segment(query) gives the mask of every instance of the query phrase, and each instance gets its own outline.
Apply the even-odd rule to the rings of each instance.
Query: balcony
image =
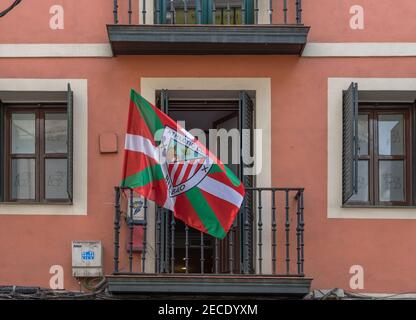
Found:
[[[107,277],[110,291],[114,295],[145,296],[162,296],[167,294],[171,297],[187,295],[202,297],[216,296],[235,297],[245,296],[299,298],[305,296],[310,290],[311,279],[305,277],[304,266],[304,190],[300,188],[246,188],[246,195],[240,211],[226,238],[219,240],[190,228],[175,218],[171,212],[164,209],[156,208],[144,199],[137,198],[130,189],[121,189],[117,187],[115,191],[114,252],[114,272]]]
[[[309,27],[302,25],[302,0],[153,0],[140,0],[137,7],[136,2],[129,0],[120,1],[114,0],[114,23],[107,26],[108,35],[114,55],[198,55],[221,54],[275,54],[300,55],[306,44]]]

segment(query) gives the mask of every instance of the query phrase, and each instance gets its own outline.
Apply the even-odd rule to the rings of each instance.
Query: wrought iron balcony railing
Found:
[[[114,275],[162,274],[167,275],[223,275],[256,276],[260,275],[288,277],[304,277],[304,190],[300,188],[247,188],[243,205],[233,225],[226,238],[219,240],[190,228],[175,218],[171,212],[164,209],[156,208],[149,202],[144,199],[136,198],[131,189],[122,189],[116,186],[115,191],[114,250]]]
[[[271,24],[284,25],[291,24],[302,25],[302,0],[153,0],[140,0],[137,8],[136,2],[131,0],[114,0],[114,24],[166,24],[189,25],[211,24],[216,25],[239,25],[262,24]]]

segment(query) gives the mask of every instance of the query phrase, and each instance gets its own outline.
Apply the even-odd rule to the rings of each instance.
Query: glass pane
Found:
[[[404,155],[404,118],[402,114],[396,114],[394,115],[378,115],[378,132],[379,155]]]
[[[67,117],[66,113],[45,113],[45,153],[67,153]]]
[[[362,155],[368,155],[368,115],[364,114],[360,114],[358,117],[358,134],[359,150],[359,154]]]
[[[379,195],[380,201],[405,201],[405,194],[404,165],[404,161],[392,161],[384,160],[379,162]]]
[[[13,159],[12,162],[11,183],[12,183],[11,189],[11,193],[12,199],[17,200],[34,200],[36,196],[36,192],[35,167],[35,159]]]
[[[48,199],[68,199],[67,188],[67,159],[45,159],[45,197]]]
[[[358,202],[356,201],[365,202],[369,201],[369,186],[368,181],[369,173],[368,171],[369,169],[367,160],[359,160],[358,163],[358,192],[351,197],[349,201]]]
[[[13,113],[11,121],[11,139],[12,141],[11,146],[11,150],[12,154],[31,154],[35,153],[35,148],[36,144],[35,137],[35,113]]]
[[[227,8],[227,4],[223,2],[226,2],[221,0],[222,4],[217,5],[215,15],[215,23],[217,24],[221,24],[225,25],[229,23],[229,24],[234,25],[242,24],[242,13],[241,4],[239,5],[230,5],[230,9]]]
[[[173,11],[174,9],[175,24],[198,24],[198,15],[200,14],[203,21],[208,19],[211,20],[214,15],[210,8],[208,11],[202,2],[202,11],[198,13],[198,9],[194,1],[186,1],[186,8],[184,0],[166,1],[166,23],[168,24],[172,23]],[[233,25],[242,23],[241,13],[242,15],[242,4],[241,0],[216,0],[213,4],[213,11],[215,7],[215,19],[214,24],[231,24]]]
[[[197,12],[196,12],[194,3],[189,1],[186,2],[186,9],[185,6],[185,2],[181,0],[174,0],[173,4],[175,11],[175,23],[178,24],[196,24],[197,22]],[[167,4],[167,18],[166,16],[167,23],[171,23],[172,21],[172,13],[170,3],[169,1]]]

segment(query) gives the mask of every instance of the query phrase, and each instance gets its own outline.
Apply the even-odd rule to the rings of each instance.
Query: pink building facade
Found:
[[[214,273],[233,283],[253,283],[259,291],[246,291],[250,295],[267,294],[264,283],[275,284],[275,294],[304,294],[309,290],[336,287],[363,293],[393,293],[414,291],[416,259],[412,255],[416,224],[416,177],[414,169],[416,77],[415,3],[408,0],[393,5],[389,0],[342,0],[271,1],[229,1],[191,2],[186,9],[181,1],[174,1],[172,7],[165,1],[97,1],[42,0],[22,2],[0,19],[0,81],[2,156],[0,219],[0,285],[55,286],[76,291],[84,280],[72,275],[72,241],[102,241],[102,274],[107,276],[114,292],[144,292],[143,283],[162,276],[165,285],[180,281],[177,292],[192,292],[188,285],[203,280],[214,286]],[[186,120],[191,128],[241,128],[244,117],[250,120],[249,129],[261,129],[261,139],[253,146],[258,168],[253,178],[246,180],[253,192],[251,224],[244,230],[244,218],[236,225],[230,251],[230,239],[219,245],[183,229],[177,221],[175,235],[167,212],[160,225],[150,203],[147,208],[146,253],[143,260],[143,243],[130,251],[130,230],[138,237],[143,235],[143,225],[129,226],[124,218],[130,213],[125,199],[121,202],[120,225],[115,224],[115,187],[120,183],[129,99],[131,88],[162,108],[168,100],[170,116],[176,120]],[[278,188],[273,206],[272,191],[264,189],[262,212],[256,188]],[[248,96],[251,113],[247,114],[241,92]],[[63,275],[63,282],[54,280],[57,275]],[[201,241],[204,254],[201,268]],[[300,291],[289,291],[292,284]],[[263,220],[259,231],[259,214]]]

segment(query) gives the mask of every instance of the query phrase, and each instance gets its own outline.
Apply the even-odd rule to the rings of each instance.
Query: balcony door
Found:
[[[206,24],[229,25],[250,24],[254,24],[254,0],[173,0],[155,0],[155,22],[158,24]]]
[[[172,212],[164,209],[158,209],[156,215],[156,257],[156,272],[179,273],[249,273],[253,271],[252,263],[253,259],[253,217],[250,210],[241,210],[236,219],[233,227],[225,239],[219,240],[188,227],[180,221],[174,218]],[[251,129],[253,124],[253,104],[249,95],[244,91],[225,98],[220,93],[212,92],[203,93],[207,98],[198,98],[196,92],[175,92],[161,91],[157,99],[159,107],[174,120],[183,122],[187,130],[197,128],[202,130],[205,134],[207,147],[211,149],[241,179],[247,187],[253,186],[253,180],[251,176],[245,176],[239,150],[242,140],[240,128]],[[209,129],[224,129],[228,132],[235,129],[234,134],[230,136],[228,145],[221,146],[220,142],[210,144]],[[252,199],[246,199],[245,208],[252,205]]]

